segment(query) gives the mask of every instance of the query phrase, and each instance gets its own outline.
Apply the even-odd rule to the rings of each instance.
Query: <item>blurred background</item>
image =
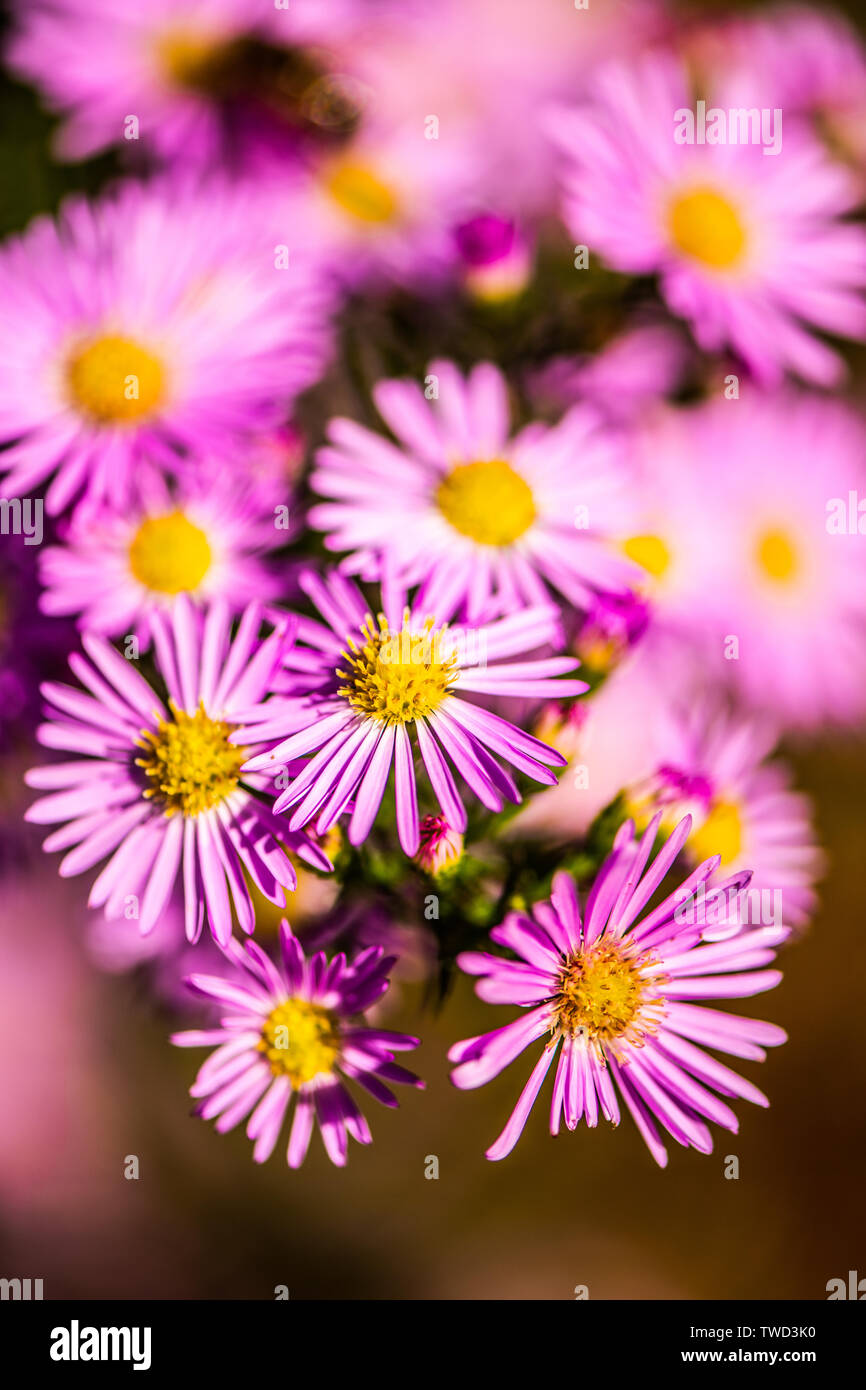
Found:
[[[758,1012],[787,1028],[790,1040],[761,1066],[745,1063],[741,1070],[771,1095],[768,1113],[739,1103],[740,1134],[720,1134],[709,1158],[671,1145],[670,1167],[657,1170],[632,1124],[550,1138],[540,1109],[508,1161],[491,1165],[484,1157],[522,1083],[514,1069],[476,1093],[460,1094],[448,1083],[447,1047],[486,1025],[463,977],[442,1008],[425,1013],[416,1070],[427,1079],[427,1092],[401,1096],[400,1111],[376,1113],[372,1147],[352,1147],[346,1170],[334,1170],[316,1139],[304,1169],[289,1174],[278,1152],[264,1168],[254,1166],[242,1129],[224,1138],[189,1116],[188,1090],[200,1054],[173,1050],[165,1042],[179,1016],[149,990],[140,974],[97,970],[82,945],[88,929],[81,882],[60,882],[54,860],[41,854],[38,831],[23,826],[21,772],[33,757],[24,734],[12,731],[0,759],[0,1274],[44,1279],[45,1298],[272,1298],[275,1286],[287,1285],[293,1299],[568,1299],[584,1284],[592,1298],[823,1299],[828,1279],[866,1271],[866,1204],[862,1198],[866,1144],[866,934],[864,930],[866,739],[861,732],[833,733],[783,747],[801,786],[814,800],[819,837],[828,855],[820,908],[806,936],[783,952],[784,982]],[[48,153],[52,123],[30,90],[3,77],[0,81],[0,233],[18,229],[73,188],[94,191],[116,170],[114,155],[62,167]],[[415,1031],[424,987],[404,982],[386,1026]],[[0,594],[0,626],[14,580],[6,569]],[[728,1155],[739,1159],[739,1179],[725,1178]],[[138,1179],[124,1177],[132,1155],[138,1158]],[[426,1177],[436,1156],[439,1178]]]

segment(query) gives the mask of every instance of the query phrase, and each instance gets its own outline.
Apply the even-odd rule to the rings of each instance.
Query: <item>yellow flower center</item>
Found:
[[[554,1029],[571,1036],[584,1036],[601,1047],[623,1038],[636,1043],[654,1024],[653,1012],[658,1013],[659,999],[647,997],[647,985],[641,974],[641,961],[618,941],[602,941],[585,951],[581,950],[570,957],[563,968],[558,989],[553,998],[555,1013]]]
[[[717,854],[721,855],[721,864],[725,866],[735,863],[740,855],[742,847],[742,823],[738,806],[734,802],[718,801],[713,804],[705,821],[690,837],[688,847],[696,862],[700,863]]]
[[[189,31],[175,30],[160,37],[156,47],[158,62],[164,74],[173,85],[196,91],[207,91],[225,66],[227,57],[234,45],[219,38]]]
[[[336,1016],[324,1008],[299,998],[293,998],[277,1006],[264,1023],[258,1049],[265,1054],[274,1076],[288,1075],[293,1089],[297,1090],[318,1075],[331,1073],[340,1051],[340,1040]]]
[[[401,631],[391,631],[384,616],[380,614],[378,631],[369,615],[361,632],[363,643],[360,647],[350,638],[349,650],[341,653],[349,669],[337,668],[336,674],[345,682],[338,691],[359,713],[386,723],[408,723],[434,712],[449,693],[457,676],[457,654],[448,642],[446,626],[435,630],[432,618],[428,619],[421,633],[410,631],[407,611]]]
[[[86,341],[68,359],[66,370],[67,383],[74,402],[81,411],[99,423],[131,423],[154,413],[162,402],[164,395],[164,371],[160,360],[133,340],[117,335],[110,334]]]
[[[145,520],[139,527],[129,546],[129,565],[134,578],[149,590],[166,594],[196,591],[211,565],[211,549],[205,533],[186,518],[181,511],[177,510],[172,513]]]
[[[730,269],[742,259],[746,244],[746,234],[737,212],[725,198],[710,188],[701,188],[677,197],[669,209],[669,230],[674,245],[685,254],[715,269]]]
[[[796,578],[800,568],[797,550],[788,535],[780,529],[769,529],[758,538],[755,550],[756,561],[764,576],[779,584],[787,584]]]
[[[342,210],[359,221],[371,224],[385,224],[393,221],[399,212],[398,201],[393,190],[368,166],[360,162],[345,160],[332,167],[325,180],[326,190]]]
[[[445,519],[461,534],[481,544],[493,546],[508,546],[524,534],[532,524],[537,514],[532,492],[528,484],[506,461],[497,459],[459,465],[441,482],[436,493],[436,502]]]
[[[170,703],[172,721],[160,720],[157,731],[143,730],[139,745],[146,750],[144,756],[135,760],[152,784],[144,792],[144,797],[158,801],[167,817],[179,812],[189,817],[210,809],[229,796],[238,785],[241,766],[247,755],[245,749],[231,745],[228,740],[232,725],[207,715],[202,704],[192,715]]]
[[[622,548],[626,555],[656,579],[662,578],[668,570],[671,562],[671,553],[666,543],[658,535],[638,535],[625,541]]]

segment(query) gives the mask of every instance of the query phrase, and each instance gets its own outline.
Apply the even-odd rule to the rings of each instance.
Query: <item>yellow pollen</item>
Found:
[[[533,494],[528,484],[506,461],[497,459],[458,465],[440,484],[436,493],[436,502],[445,519],[461,534],[481,544],[496,546],[509,546],[529,529],[537,515]]]
[[[619,942],[603,942],[571,956],[563,968],[558,989],[553,998],[555,1013],[555,1028],[568,1035],[582,1035],[601,1048],[620,1039],[638,1043],[653,1021],[648,1011],[657,1006],[659,1000],[647,998],[647,985],[641,975],[640,959],[628,954]]]
[[[66,369],[67,384],[74,402],[81,411],[100,423],[131,423],[154,413],[162,402],[164,394],[164,371],[160,360],[133,340],[117,335],[106,335],[84,342],[69,358]]]
[[[671,563],[671,553],[666,543],[657,535],[638,535],[625,541],[622,548],[625,554],[644,569],[653,577],[657,579],[664,577]]]
[[[132,574],[146,589],[165,594],[196,591],[211,565],[211,550],[205,533],[186,518],[180,511],[176,512],[145,520],[139,527],[129,546],[129,563]]]
[[[232,45],[219,38],[178,30],[163,35],[157,42],[157,56],[161,69],[173,85],[193,90],[208,90],[212,79],[222,68]]]
[[[345,160],[332,167],[325,181],[325,189],[342,210],[359,221],[371,224],[384,224],[394,221],[399,211],[398,201],[394,192],[373,170],[363,163]]]
[[[759,536],[755,549],[756,559],[759,567],[766,577],[779,584],[786,584],[796,578],[799,570],[799,560],[796,548],[786,533],[778,529],[770,529]]]
[[[195,816],[213,807],[230,795],[239,783],[240,768],[247,755],[246,749],[229,744],[228,738],[233,726],[207,715],[202,704],[192,715],[170,703],[172,721],[160,720],[157,731],[143,730],[139,744],[146,751],[144,756],[135,760],[152,784],[144,791],[144,796],[161,804],[167,817],[179,812],[185,816]]]
[[[705,821],[690,837],[688,847],[696,862],[700,863],[717,854],[721,856],[722,867],[735,863],[741,853],[743,837],[742,832],[742,823],[738,806],[734,802],[718,801],[713,804]]]
[[[746,244],[746,234],[737,212],[725,198],[710,188],[700,188],[679,197],[674,201],[669,210],[669,229],[672,240],[679,250],[710,267],[722,270],[733,268],[742,259]]]
[[[436,710],[449,693],[457,676],[457,654],[448,640],[446,626],[435,630],[432,618],[428,618],[421,633],[410,631],[408,610],[401,631],[391,631],[384,616],[379,615],[378,631],[369,615],[361,632],[363,643],[360,647],[350,638],[349,650],[341,653],[349,669],[337,668],[336,675],[344,681],[338,692],[360,713],[386,723],[410,723]]]
[[[262,1039],[257,1046],[259,1051],[263,1052],[275,1077],[287,1075],[293,1088],[297,1090],[317,1076],[331,1073],[341,1050],[337,1019],[329,1010],[302,999],[293,998],[277,1006],[266,1019],[262,1028]]]

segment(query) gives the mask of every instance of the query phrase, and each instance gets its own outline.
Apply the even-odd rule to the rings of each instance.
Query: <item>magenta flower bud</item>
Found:
[[[478,298],[493,301],[511,298],[522,292],[529,280],[531,269],[531,258],[528,244],[519,232],[514,222],[491,213],[483,213],[457,226],[454,234],[459,254],[463,264],[463,279],[467,289]]]
[[[464,846],[463,835],[449,824],[446,818],[440,815],[423,817],[420,827],[420,845],[414,861],[430,875],[435,877],[455,869],[463,856]]]

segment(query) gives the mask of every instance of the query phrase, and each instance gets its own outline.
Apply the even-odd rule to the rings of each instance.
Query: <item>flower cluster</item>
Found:
[[[114,970],[135,965],[184,1025],[171,1041],[210,1049],[190,1092],[221,1134],[244,1122],[257,1163],[271,1156],[292,1106],[287,1165],[303,1163],[316,1127],[334,1165],[372,1137],[356,1093],[396,1106],[391,1084],[424,1085],[394,1059],[420,1038],[379,1024],[472,975],[481,1001],[518,1010],[508,1022],[451,1048],[456,1088],[482,1087],[531,1047],[531,1074],[489,1158],[511,1152],[551,1071],[550,1132],[630,1115],[655,1160],[667,1164],[663,1136],[708,1153],[711,1123],[735,1131],[734,1099],[768,1101],[713,1052],[755,1062],[786,1037],[780,1027],[706,1005],[773,989],[777,948],[810,928],[823,864],[808,801],[775,751],[780,741],[862,721],[866,700],[866,425],[841,388],[866,335],[865,50],[842,22],[798,8],[676,26],[653,0],[580,8],[549,0],[445,0],[436,7],[310,0],[272,7],[247,0],[16,0],[4,61],[55,113],[54,156],[88,171],[81,188],[0,243],[0,647],[4,719],[27,758],[25,821],[44,827],[61,876],[88,875],[91,949]],[[0,802],[12,761],[1,741]],[[72,681],[57,678],[62,647]]]

